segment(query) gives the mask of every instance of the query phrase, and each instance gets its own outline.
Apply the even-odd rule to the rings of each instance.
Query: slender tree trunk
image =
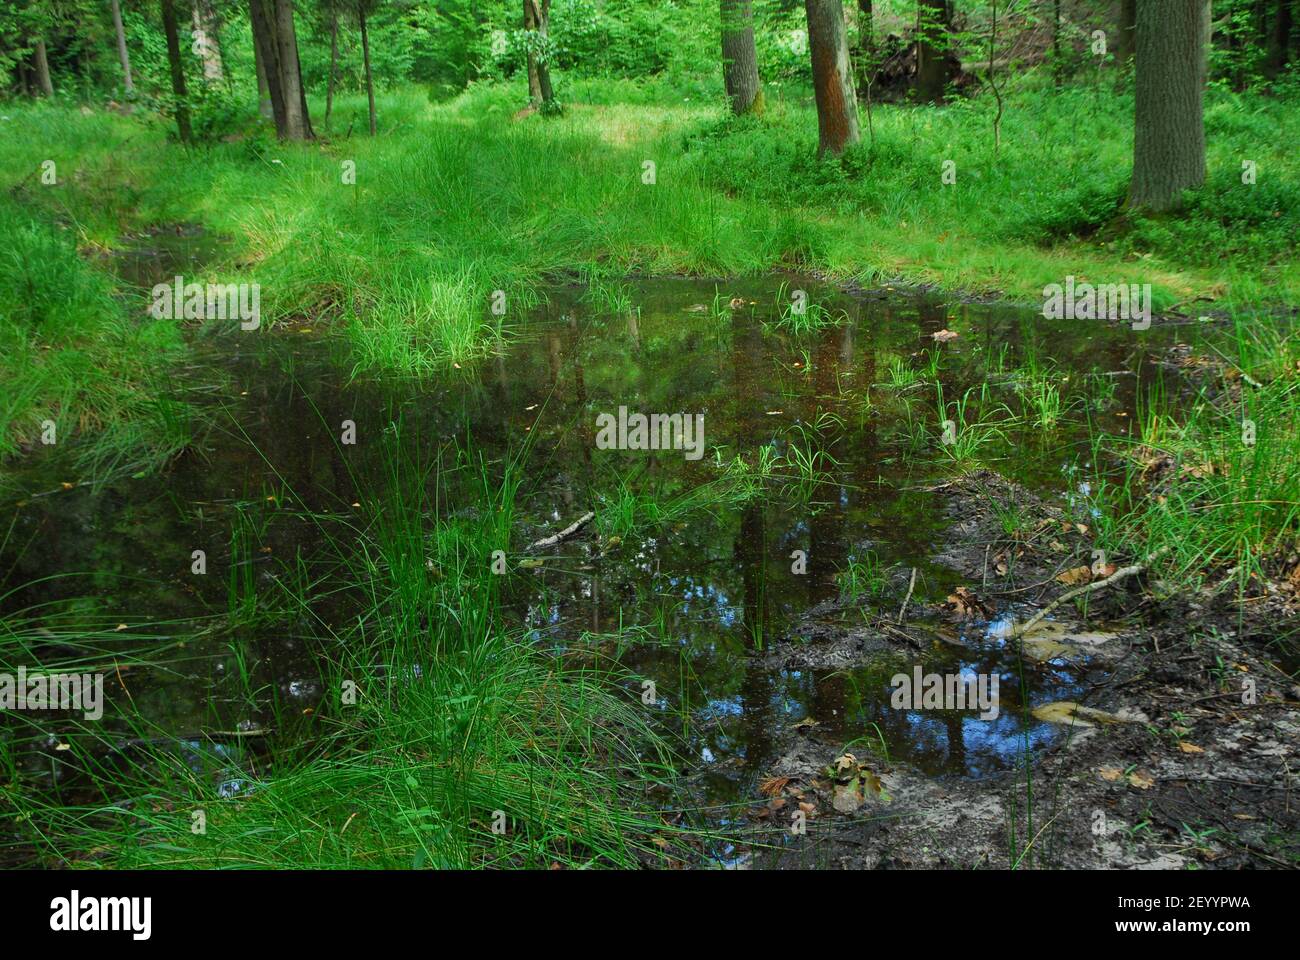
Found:
[[[1064,83],[1064,64],[1062,59],[1061,36],[1061,17],[1060,0],[1053,0],[1052,49],[1053,62],[1052,67],[1055,84],[1059,87]]]
[[[331,12],[331,55],[329,73],[327,83],[327,94],[325,114],[325,123],[327,127],[331,116],[336,80],[338,56],[338,16],[336,11]]]
[[[858,9],[859,41],[857,64],[857,88],[864,92],[868,90],[874,79],[873,75],[876,68],[875,61],[874,18],[874,0],[857,0]]]
[[[538,61],[536,53],[530,43],[527,54],[527,67],[530,104],[539,104],[542,98],[542,94],[538,69]],[[526,32],[536,32],[536,21],[530,0],[524,0],[524,26]]]
[[[828,152],[837,156],[860,139],[850,57],[841,0],[805,0],[812,73],[819,128],[819,156]]]
[[[920,102],[939,103],[943,101],[945,89],[948,79],[948,50],[950,27],[948,0],[918,0],[918,28],[916,46],[916,96]]]
[[[1135,51],[1135,32],[1137,0],[1121,0],[1118,35],[1115,50],[1116,59],[1120,65],[1124,65],[1133,59]]]
[[[721,31],[724,83],[733,114],[740,115],[751,112],[762,113],[763,97],[757,62],[753,25],[751,0],[721,0]]]
[[[193,138],[191,128],[186,86],[179,42],[177,19],[173,0],[161,0],[161,12],[167,48],[174,102],[174,109],[180,141],[185,144],[191,143]]]
[[[543,55],[537,58],[537,65],[538,83],[543,106],[554,104],[554,93],[549,72],[548,57],[544,54],[547,44],[549,28],[549,14],[550,0],[541,0],[540,7],[537,0],[525,0],[531,7],[537,33],[539,41],[543,48]]]
[[[365,75],[368,99],[369,121],[369,132],[372,137],[376,135],[376,111],[371,66],[367,27],[364,8],[364,4],[358,4],[359,25],[362,43]]]
[[[198,50],[203,62],[203,77],[206,82],[221,82],[224,76],[219,37],[219,24],[210,0],[194,0],[192,7],[192,16],[195,40],[199,42]]]
[[[1137,9],[1134,167],[1128,202],[1133,206],[1165,211],[1178,205],[1183,191],[1201,186],[1206,178],[1206,147],[1203,117],[1203,93],[1206,80],[1209,25],[1209,0],[1144,0]]]
[[[111,0],[111,10],[115,31],[119,59],[124,78],[124,90],[129,97],[135,93],[128,51],[120,8],[120,0]]]
[[[35,40],[33,58],[38,87],[44,97],[53,97],[54,91],[48,60],[45,40],[39,38]]]

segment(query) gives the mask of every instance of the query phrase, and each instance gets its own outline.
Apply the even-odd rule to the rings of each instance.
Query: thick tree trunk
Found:
[[[120,8],[119,0],[111,0],[111,12],[114,25],[119,59],[124,78],[124,90],[128,96],[134,95],[134,87],[128,51]]]
[[[376,135],[376,110],[368,38],[368,33],[363,3],[358,8],[359,24],[362,44],[365,75],[368,100],[369,122],[369,132],[372,137]]]
[[[757,62],[753,25],[751,0],[721,0],[721,31],[724,83],[733,114],[740,115],[751,112],[762,113],[763,97]]]
[[[538,69],[538,61],[536,53],[530,45],[527,54],[527,67],[530,103],[537,104],[541,102],[542,94]],[[524,27],[526,32],[534,32],[536,28],[536,22],[530,0],[524,0]]]
[[[327,94],[325,114],[325,122],[327,127],[331,116],[336,80],[338,56],[338,17],[337,12],[332,12],[331,19],[331,55],[329,72],[327,82]]]
[[[260,47],[257,41],[256,33],[254,33],[253,49],[255,72],[257,81],[259,114],[265,119],[274,119],[274,114],[265,65]]]
[[[33,61],[39,90],[46,97],[53,97],[54,89],[48,61],[45,39],[36,39],[34,44]]]
[[[856,143],[860,138],[850,58],[841,0],[805,0],[812,73],[819,126],[819,156],[828,152],[838,156],[850,145]]]
[[[1203,185],[1206,175],[1206,147],[1203,118],[1203,94],[1206,80],[1209,25],[1209,0],[1145,0],[1137,10],[1134,168],[1129,197],[1130,205],[1164,211],[1178,205],[1183,191]]]
[[[204,80],[210,82],[220,82],[224,77],[223,66],[219,38],[219,24],[210,0],[194,0],[192,7],[192,16],[196,42],[201,39],[199,52],[203,62],[203,72]]]
[[[928,103],[942,103],[949,76],[949,59],[950,11],[947,0],[918,0],[918,14],[919,20],[916,47],[917,60],[915,93],[918,101]]]
[[[1117,62],[1122,65],[1133,59],[1135,51],[1135,32],[1137,0],[1121,0],[1117,41],[1115,47],[1115,54]]]
[[[286,111],[286,134],[288,139],[311,139],[313,135],[305,95],[305,88],[302,82],[292,0],[276,0],[276,36]]]
[[[254,41],[258,44],[270,94],[277,135],[282,139],[310,139],[314,136],[310,122],[301,75],[293,17],[292,0],[249,0]]]
[[[179,41],[177,19],[173,0],[161,0],[161,13],[167,47],[172,89],[174,97],[174,109],[180,141],[185,144],[191,143],[193,138],[192,134],[183,65]]]

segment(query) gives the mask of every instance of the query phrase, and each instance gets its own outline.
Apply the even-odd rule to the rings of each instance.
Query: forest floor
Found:
[[[848,763],[862,796],[827,773],[846,746],[812,721],[772,729],[780,753],[755,804],[811,804],[815,829],[793,842],[754,843],[754,864],[880,866],[1295,865],[1297,854],[1291,766],[1298,718],[1291,657],[1300,574],[1300,354],[1293,322],[1299,300],[1300,114],[1286,101],[1213,90],[1207,108],[1211,179],[1178,217],[1129,217],[1122,208],[1131,148],[1131,98],[1088,87],[1010,90],[1000,147],[993,146],[988,105],[974,100],[940,108],[876,107],[867,143],[840,161],[817,161],[812,106],[772,97],[765,117],[736,120],[652,86],[576,83],[560,119],[519,111],[518,88],[486,85],[440,105],[409,89],[380,97],[381,136],[371,141],[345,121],[361,104],[345,98],[318,145],[282,145],[251,129],[186,152],[158,119],[48,105],[5,105],[0,118],[0,231],[14,242],[0,260],[0,457],[17,472],[37,457],[46,420],[79,452],[58,491],[93,498],[113,480],[155,478],[163,468],[205,472],[188,453],[209,440],[186,375],[203,349],[243,356],[234,327],[145,317],[146,293],[109,269],[123,249],[174,235],[212,240],[185,279],[260,284],[264,332],[285,337],[332,334],[354,379],[413,384],[484,364],[560,285],[579,286],[599,323],[619,323],[653,277],[756,278],[778,288],[775,311],[739,296],[777,355],[759,386],[812,404],[781,442],[789,459],[824,411],[886,409],[901,460],[942,451],[928,423],[950,417],[974,443],[942,497],[958,532],[932,562],[960,574],[989,606],[1022,601],[1027,578],[1039,607],[1062,593],[1061,563],[1088,564],[1097,541],[1124,563],[1151,559],[1150,570],[1089,599],[1109,624],[1099,635],[1067,605],[1046,649],[1054,661],[1084,650],[1107,674],[1082,697],[1095,710],[1032,769],[969,781],[939,779],[862,746]],[[512,487],[455,516],[405,516],[396,488],[368,502],[367,553],[345,576],[401,602],[375,605],[377,628],[344,637],[356,649],[327,665],[334,682],[401,652],[422,656],[432,621],[455,649],[461,629],[437,612],[473,597],[489,643],[448,657],[458,665],[415,699],[414,713],[444,717],[446,703],[485,703],[485,714],[453,719],[485,734],[480,756],[410,738],[411,702],[335,728],[343,763],[281,767],[228,815],[227,844],[187,850],[137,840],[186,833],[174,820],[195,780],[175,757],[158,759],[177,795],[141,814],[144,825],[82,837],[72,858],[121,863],[444,865],[704,860],[704,843],[648,823],[611,805],[622,786],[661,778],[655,737],[595,673],[575,687],[488,628],[499,615],[485,552],[514,522]],[[945,290],[936,323],[960,326],[963,302],[1042,304],[1043,287],[1067,278],[1152,285],[1157,325],[1189,324],[1164,361],[1180,375],[1172,392],[1128,397],[1123,430],[1114,419],[1114,369],[1076,377],[1052,351],[1002,366],[1016,326],[994,317],[977,347],[974,323],[945,354],[926,313],[906,314],[869,390],[854,395],[852,380],[808,380],[842,349],[828,323],[796,331],[779,301],[795,269],[862,303],[888,303],[906,287]],[[1009,513],[1053,514],[1014,483],[969,479],[999,442],[1048,434],[1070,414],[1090,444],[1125,464],[1099,488],[1089,534],[1060,534],[1050,556],[1009,526]],[[954,624],[992,615],[973,603],[907,605],[896,582],[875,607],[851,599],[812,609],[756,661],[776,671],[871,668],[875,654],[920,630],[955,649]],[[767,475],[764,463],[736,462],[710,504],[665,501],[606,476],[589,560],[600,561],[639,528],[742,502]],[[540,765],[559,817],[500,850],[474,821],[472,843],[410,840],[411,823],[490,806],[501,782],[521,804]],[[713,302],[665,309],[661,344],[694,321],[715,323],[700,336],[736,336],[727,280],[717,280]],[[82,810],[23,799],[50,836],[82,828]],[[47,643],[47,626],[23,621],[0,641],[6,659]],[[956,393],[943,364],[957,353],[979,373]],[[344,825],[315,851],[298,848],[319,820]],[[992,550],[1018,558],[1014,583],[988,567]],[[230,620],[238,621],[250,586],[231,579]],[[683,339],[695,366],[734,356],[728,340],[709,358]],[[433,542],[437,560],[411,566],[411,546]],[[579,744],[616,762],[593,771]],[[295,610],[324,582],[300,580]],[[359,804],[377,811],[342,837]],[[329,382],[321,396],[345,396],[354,383]],[[272,477],[253,503],[279,501]],[[843,627],[845,610],[867,615],[863,626]],[[1243,183],[1243,161],[1253,161],[1259,179]],[[127,640],[108,628],[95,643]],[[423,799],[445,789],[446,807]]]

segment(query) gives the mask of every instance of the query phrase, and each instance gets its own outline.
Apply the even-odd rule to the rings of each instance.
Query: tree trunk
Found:
[[[179,42],[177,20],[173,0],[161,0],[161,12],[167,48],[174,102],[174,109],[180,142],[187,145],[193,141],[184,73]]]
[[[1053,0],[1052,49],[1053,64],[1052,69],[1055,84],[1059,87],[1064,83],[1064,64],[1062,59],[1061,36],[1061,19],[1060,0]]]
[[[536,65],[542,104],[546,107],[554,103],[554,95],[549,70],[548,58],[545,51],[547,45],[549,26],[549,14],[550,0],[543,0],[539,6],[537,0],[525,0],[531,7],[538,39],[543,49],[542,55],[537,57]]]
[[[314,135],[312,130],[302,81],[295,26],[292,0],[276,0],[276,36],[286,107],[286,126],[288,139],[312,139]]]
[[[1120,65],[1124,65],[1133,59],[1135,51],[1135,32],[1137,0],[1121,0],[1120,8],[1119,27],[1115,53],[1117,61]]]
[[[1206,175],[1206,147],[1203,118],[1203,94],[1206,80],[1209,25],[1209,0],[1148,0],[1138,6],[1136,36],[1136,80],[1134,165],[1129,200],[1131,206],[1165,211],[1178,205],[1183,191],[1203,185]]]
[[[198,52],[202,59],[204,80],[208,82],[221,82],[224,76],[219,37],[219,25],[210,0],[194,0],[192,7],[192,16],[196,42],[199,42]]]
[[[369,132],[372,137],[376,135],[376,111],[369,48],[367,27],[364,8],[364,4],[358,4],[359,24],[362,44],[365,75],[368,99],[369,121]]]
[[[303,87],[294,26],[292,0],[250,0],[250,11],[254,40],[258,44],[270,95],[277,134],[282,139],[311,139],[313,135]]]
[[[751,112],[762,113],[763,97],[757,62],[753,25],[751,0],[721,0],[721,38],[725,89],[734,115],[740,115]]]
[[[128,51],[121,14],[119,0],[111,0],[111,12],[115,30],[117,46],[120,63],[124,78],[124,90],[129,97],[135,93]]]
[[[1270,78],[1275,77],[1285,68],[1289,60],[1291,36],[1294,28],[1294,19],[1293,0],[1275,0],[1276,7],[1269,38],[1268,56],[1266,64],[1266,73]]]
[[[535,51],[530,43],[527,53],[527,67],[530,103],[537,104],[541,102],[542,94],[538,69],[538,59]],[[524,0],[524,27],[526,32],[536,32],[536,22],[530,0]]]
[[[265,64],[263,60],[261,49],[257,41],[256,33],[254,33],[253,51],[255,71],[258,89],[259,114],[265,119],[273,119],[274,115]]]
[[[859,53],[857,63],[857,88],[865,91],[873,83],[875,68],[874,13],[874,0],[857,0],[858,12]]]
[[[33,58],[38,86],[43,96],[48,97],[53,97],[54,91],[48,60],[45,39],[36,39],[34,46]]]
[[[336,11],[331,11],[331,54],[330,65],[327,83],[327,94],[325,114],[325,122],[327,127],[331,116],[336,80],[338,56],[338,16]]]
[[[946,0],[918,0],[918,27],[916,47],[917,66],[915,91],[918,101],[928,103],[942,103],[949,76],[949,57],[950,11]]]
[[[841,0],[805,0],[805,5],[815,98],[819,125],[819,156],[828,152],[838,156],[850,145],[859,141],[859,132],[851,65]]]

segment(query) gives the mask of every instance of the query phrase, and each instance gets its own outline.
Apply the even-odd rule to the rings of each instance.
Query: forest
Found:
[[[1271,870],[1300,868],[1300,334],[1300,0],[7,0],[0,14],[0,860],[5,869]]]

